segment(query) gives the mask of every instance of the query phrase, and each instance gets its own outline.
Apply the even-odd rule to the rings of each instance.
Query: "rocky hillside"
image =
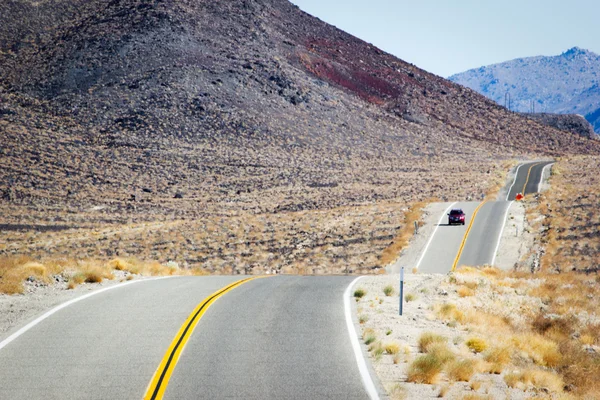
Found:
[[[506,93],[509,93],[512,110],[522,112],[536,112],[583,115],[593,126],[596,132],[600,132],[600,90],[599,86],[600,66],[600,56],[590,51],[575,47],[558,56],[547,57],[543,56],[517,59],[502,63],[471,70],[451,76],[450,80],[470,88],[504,106],[507,101]]]
[[[542,123],[549,126],[562,130],[578,134],[582,136],[594,139],[599,139],[598,135],[594,131],[593,126],[583,116],[576,114],[562,114],[540,113],[522,113],[521,115],[525,117]]]
[[[49,210],[94,211],[100,220],[116,222],[170,217],[194,217],[200,213],[275,212],[337,207],[386,199],[408,203],[435,196],[468,197],[485,192],[486,177],[497,161],[526,154],[549,155],[567,152],[597,154],[600,148],[597,142],[546,127],[513,114],[473,91],[430,74],[388,54],[305,13],[286,0],[169,0],[50,0],[42,2],[15,0],[0,3],[0,129],[3,144],[0,150],[0,192],[3,206]],[[39,213],[10,212],[2,217],[12,223],[39,218]],[[78,224],[91,222],[87,215]],[[469,176],[473,184],[462,184]]]

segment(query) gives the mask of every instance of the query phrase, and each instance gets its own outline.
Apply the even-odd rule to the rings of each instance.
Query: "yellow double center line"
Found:
[[[153,377],[147,389],[144,400],[154,399],[162,399],[173,371],[178,361],[184,347],[199,321],[209,307],[213,303],[220,297],[233,289],[258,277],[253,277],[237,281],[223,288],[209,296],[195,308],[182,326],[169,347]]]
[[[525,193],[526,187],[528,183],[530,176],[532,168],[536,166],[541,164],[542,163],[538,163],[531,165],[528,171],[527,177],[524,185],[523,188],[522,192],[521,192],[524,197],[525,195]]]
[[[480,204],[479,205],[474,211],[464,236],[453,264],[452,267],[452,271],[455,271],[466,242],[471,229],[475,220],[475,218],[477,214],[480,209],[487,201],[485,201]]]

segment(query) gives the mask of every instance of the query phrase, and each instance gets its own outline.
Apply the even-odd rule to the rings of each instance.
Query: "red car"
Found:
[[[462,209],[452,209],[448,215],[449,216],[448,221],[448,225],[456,224],[460,224],[464,225],[465,223],[465,214]]]

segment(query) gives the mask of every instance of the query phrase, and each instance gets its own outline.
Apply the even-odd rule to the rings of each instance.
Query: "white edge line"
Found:
[[[499,248],[503,233],[504,230],[506,225],[508,213],[514,201],[510,201],[510,202],[507,208],[503,219],[503,223],[497,242],[493,255],[490,265],[493,266],[495,262],[496,256]]]
[[[368,395],[371,400],[379,400],[379,395],[375,387],[375,385],[370,374],[358,340],[358,336],[353,323],[351,311],[351,291],[356,282],[363,277],[358,277],[351,282],[344,292],[344,304],[346,323],[355,357],[363,383]]]
[[[540,192],[540,188],[542,183],[544,179],[544,175],[546,168],[547,168],[553,165],[555,163],[550,163],[543,167],[540,179],[540,183],[539,181],[537,189],[538,194]]]
[[[129,281],[95,291],[70,300],[57,306],[29,323],[8,337],[0,343],[0,350],[29,330],[58,311],[73,304],[103,292],[136,283],[168,278],[173,276],[168,276],[166,277],[161,277],[146,279]]]
[[[510,193],[516,182],[517,176],[518,176],[518,172],[521,166],[525,165],[524,164],[520,164],[517,168],[515,172],[515,176],[514,177],[513,183],[509,189],[506,197],[506,201],[510,201],[509,200]]]
[[[459,202],[454,202],[446,209],[440,218],[436,227],[433,232],[422,253],[415,267],[418,271],[418,269],[432,241],[434,236],[438,229],[444,217],[453,206]]]

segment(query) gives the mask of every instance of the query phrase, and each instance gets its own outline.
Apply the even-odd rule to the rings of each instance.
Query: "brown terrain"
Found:
[[[26,255],[40,260],[55,257],[109,259],[116,257],[145,259],[225,273],[281,271],[303,273],[377,272],[390,258],[390,244],[397,253],[410,222],[406,211],[432,199],[474,199],[497,188],[513,159],[600,153],[600,142],[549,127],[510,112],[474,92],[408,64],[299,10],[286,0],[174,1],[148,0],[53,0],[41,1],[13,0],[0,2],[0,256]]]

